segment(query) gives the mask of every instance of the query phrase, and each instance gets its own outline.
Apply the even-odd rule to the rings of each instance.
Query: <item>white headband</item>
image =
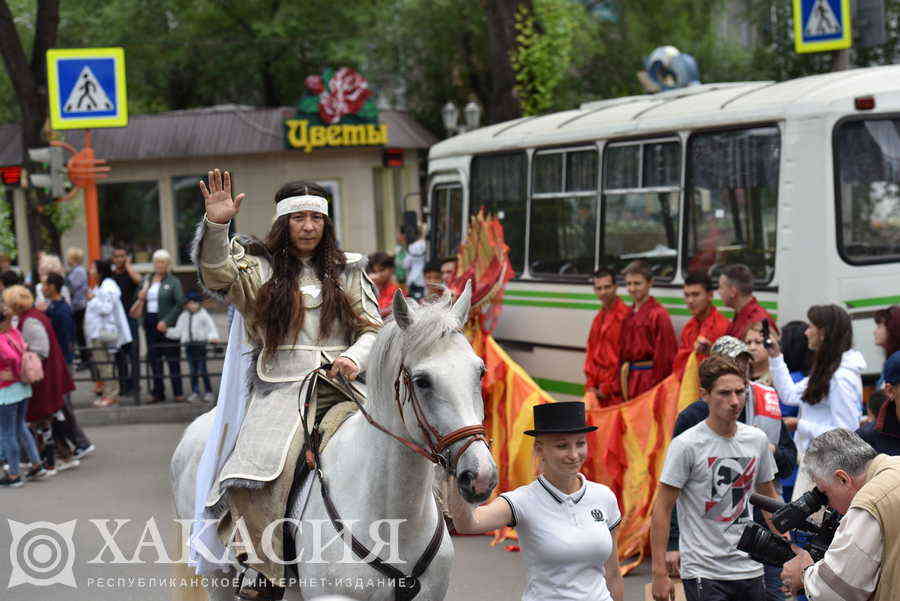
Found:
[[[328,203],[326,199],[320,196],[314,195],[302,195],[300,196],[295,196],[283,199],[276,203],[276,218],[291,213],[303,211],[311,211],[328,215]]]

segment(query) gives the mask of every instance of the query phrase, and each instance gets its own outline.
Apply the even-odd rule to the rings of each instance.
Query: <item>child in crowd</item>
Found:
[[[428,263],[424,269],[424,278],[426,283],[426,287],[430,289],[434,286],[439,286],[445,284],[442,278],[441,263],[437,261],[433,261]]]
[[[377,252],[370,255],[368,261],[367,272],[378,292],[378,303],[380,315],[384,318],[388,316],[391,312],[391,305],[394,294],[400,288],[394,280],[395,268],[395,262],[394,258],[384,252]]]
[[[187,400],[193,403],[200,400],[200,389],[199,382],[201,375],[206,391],[202,398],[207,403],[213,402],[212,388],[206,362],[208,342],[219,342],[219,334],[213,319],[201,305],[202,297],[199,292],[191,291],[185,295],[185,308],[180,315],[174,327],[167,330],[166,335],[169,339],[177,340],[185,346],[189,365],[192,393]]]

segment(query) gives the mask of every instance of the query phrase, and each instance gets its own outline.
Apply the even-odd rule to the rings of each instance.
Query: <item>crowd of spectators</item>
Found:
[[[143,324],[146,355],[152,373],[149,404],[166,400],[163,365],[167,364],[173,400],[214,402],[214,390],[206,363],[208,344],[220,341],[216,325],[202,305],[203,298],[197,291],[184,294],[180,280],[171,272],[171,256],[162,249],[153,254],[153,271],[145,277],[136,271],[125,247],[115,246],[110,260],[98,258],[85,267],[83,250],[71,247],[66,254],[66,269],[58,255],[38,252],[35,272],[23,275],[12,267],[9,257],[0,255],[0,461],[0,487],[20,487],[25,481],[43,478],[80,465],[80,461],[96,449],[79,425],[70,397],[75,389],[74,373],[84,370],[89,373],[98,408],[118,405],[121,395],[134,394],[140,348],[139,324]],[[189,367],[192,394],[185,399],[180,365],[183,347]]]

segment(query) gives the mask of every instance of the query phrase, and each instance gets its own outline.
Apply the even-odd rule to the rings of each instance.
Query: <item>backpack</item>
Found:
[[[26,350],[26,348],[13,341],[15,346],[22,352],[22,360],[20,370],[20,380],[24,383],[29,384],[33,384],[43,380],[44,376],[43,367],[39,356],[34,352]]]

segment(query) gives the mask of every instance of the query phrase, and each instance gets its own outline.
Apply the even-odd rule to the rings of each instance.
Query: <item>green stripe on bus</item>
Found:
[[[509,289],[505,291],[505,296],[511,296],[529,298],[566,299],[577,300],[596,300],[595,294],[527,290]],[[686,304],[682,297],[660,296],[654,296],[660,303],[670,305],[677,305],[682,306]],[[779,304],[775,301],[759,301],[759,304],[766,309],[777,310]],[[719,299],[713,299],[714,306],[720,307],[724,307],[723,302]],[[628,295],[622,295],[621,297],[624,302],[630,303],[634,300]],[[900,302],[900,297],[889,297],[895,301]],[[848,301],[848,305],[849,303],[858,301]]]
[[[510,289],[505,291],[505,295],[509,296],[528,297],[535,298],[535,297],[567,299],[584,300],[596,300],[597,298],[595,294],[579,293],[551,292],[549,291],[537,291],[515,290]]]
[[[851,308],[857,308],[896,304],[900,303],[900,296],[891,296],[887,297],[882,297],[851,300],[845,301],[845,304]]]
[[[600,310],[601,303],[581,303],[557,301],[525,300],[504,298],[503,304],[513,306],[525,306],[546,308],[575,309],[595,311]],[[677,315],[690,316],[691,314],[687,308],[675,307],[666,307],[667,312],[672,315]]]
[[[535,377],[534,380],[542,389],[548,392],[553,392],[580,397],[584,395],[585,390],[584,385],[575,383]]]
[[[576,302],[512,299],[504,297],[502,304],[512,306],[523,306],[547,308],[572,309],[596,311],[600,309],[601,303],[586,303]],[[691,316],[689,309],[681,307],[676,307],[666,306],[666,310],[670,315],[687,316]],[[729,318],[733,317],[733,310],[727,309],[721,313]],[[777,321],[777,313],[770,312],[773,319]]]
[[[555,301],[537,301],[503,298],[503,305],[523,306],[527,306],[568,309],[579,309],[596,311],[601,307],[600,303],[575,303]]]

